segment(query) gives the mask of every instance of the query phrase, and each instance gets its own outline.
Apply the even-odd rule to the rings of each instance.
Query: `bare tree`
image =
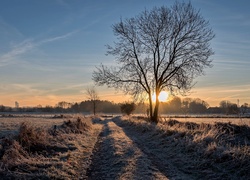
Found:
[[[58,102],[57,106],[63,109],[66,109],[71,107],[71,103],[63,101],[59,102]]]
[[[137,16],[133,18],[122,20],[118,23],[113,25],[114,34],[119,42],[115,42],[114,46],[108,46],[108,54],[115,56],[118,64],[116,67],[109,67],[101,65],[93,72],[93,80],[99,85],[106,85],[114,88],[121,89],[126,93],[134,96],[135,98],[146,93],[148,98],[149,104],[150,117],[153,122],[158,122],[159,99],[157,98],[154,105],[152,101],[152,94],[155,93],[157,97],[161,91],[166,90],[171,92],[175,91],[184,94],[190,90],[193,85],[193,78],[204,73],[204,68],[212,66],[209,57],[214,53],[210,47],[210,41],[214,38],[214,34],[207,21],[201,16],[199,11],[195,10],[190,3],[182,3],[176,2],[173,6],[169,8],[165,6],[153,8],[151,11],[145,10]]]
[[[97,92],[94,87],[90,87],[92,88],[87,88],[86,91],[86,95],[89,101],[90,100],[92,102],[93,108],[93,113],[95,116],[97,107],[97,102],[99,99],[99,97]]]

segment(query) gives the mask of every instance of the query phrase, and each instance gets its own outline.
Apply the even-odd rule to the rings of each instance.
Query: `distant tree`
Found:
[[[7,108],[3,105],[0,105],[0,112],[4,112],[6,109]]]
[[[182,101],[180,97],[175,96],[167,102],[164,106],[165,109],[164,110],[165,113],[186,113],[184,114],[191,113],[205,113],[207,110],[209,106],[207,102],[198,98],[194,99],[190,98],[184,98]]]
[[[181,111],[181,104],[182,106],[181,98],[176,96],[170,98],[169,99],[167,102],[164,102],[160,105],[162,106],[161,111],[161,113],[180,113]]]
[[[211,60],[208,58],[214,53],[210,47],[210,41],[214,38],[214,34],[209,26],[209,22],[202,17],[199,11],[195,10],[190,3],[181,3],[177,2],[171,7],[156,7],[150,11],[146,10],[141,13],[137,16],[133,18],[122,20],[113,26],[113,31],[118,40],[113,47],[109,45],[107,54],[113,55],[117,57],[118,67],[109,67],[102,65],[95,70],[93,74],[93,80],[99,85],[105,85],[119,89],[121,89],[126,93],[138,98],[141,94],[146,93],[149,101],[150,119],[154,122],[158,123],[158,112],[160,102],[157,97],[153,104],[151,96],[155,93],[158,98],[161,91],[165,90],[172,91],[178,91],[183,94],[190,90],[193,85],[193,79],[197,76],[201,75],[206,67],[211,67]]]
[[[112,102],[105,100],[106,101],[102,101],[98,102],[98,106],[100,111],[104,113],[120,113],[120,105],[118,104],[116,104]]]
[[[136,108],[134,112],[135,113],[140,113],[141,114],[142,113],[148,115],[149,115],[149,113],[148,104],[144,102],[139,102],[137,103],[136,104]]]
[[[219,106],[225,114],[228,114],[229,112],[229,108],[228,108],[231,103],[230,101],[224,100],[220,102],[219,105]]]
[[[80,111],[80,109],[78,103],[72,103],[71,108],[73,112],[79,113]]]
[[[171,105],[172,112],[177,113],[175,112],[180,112],[181,108],[181,99],[179,97],[175,96],[170,102],[170,107]]]
[[[86,93],[87,99],[91,101],[93,110],[93,114],[95,115],[96,113],[97,105],[99,98],[98,94],[95,88],[93,87],[89,88],[86,89]]]
[[[237,105],[237,104],[229,102],[231,101],[224,100],[220,102],[220,107],[225,114],[237,114],[239,113],[239,109]]]
[[[96,100],[96,104],[99,106],[97,106],[98,112],[107,113],[118,113],[122,112],[120,110],[120,104],[117,104],[106,100],[102,101],[104,100]],[[87,101],[83,101],[79,103],[78,104],[78,111],[81,112],[93,112],[93,103],[89,100],[85,100]],[[75,108],[74,107],[73,111],[76,112]],[[76,104],[75,107],[77,108]]]
[[[183,113],[187,114],[189,111],[190,104],[192,101],[192,99],[190,98],[184,98],[182,101],[182,109]]]
[[[120,109],[121,107],[121,112],[127,115],[129,115],[134,111],[136,107],[135,103],[131,102],[133,103],[126,102],[126,103],[121,104]]]
[[[190,102],[189,107],[191,113],[205,113],[209,105],[208,104],[208,103],[198,98],[191,101],[193,102]]]
[[[237,105],[238,104],[229,104],[228,109],[228,113],[231,114],[238,114],[239,113],[239,109]]]
[[[249,104],[248,106],[248,103],[243,103],[245,104],[241,105],[241,113],[244,114],[247,112]]]
[[[71,103],[64,101],[60,101],[62,102],[59,102],[56,104],[55,111],[60,112],[68,112],[69,108],[71,107]]]
[[[70,107],[71,105],[71,103],[64,101],[60,101],[62,102],[58,102],[57,106],[63,109],[66,109]]]
[[[205,101],[202,100],[201,103],[202,107],[204,110],[204,112],[207,111],[208,107],[209,109],[209,104]]]
[[[51,106],[47,105],[43,108],[43,112],[52,112],[56,110]]]

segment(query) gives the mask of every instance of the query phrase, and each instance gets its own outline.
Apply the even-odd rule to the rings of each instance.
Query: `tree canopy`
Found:
[[[86,91],[86,95],[88,99],[92,102],[93,106],[93,114],[95,115],[96,113],[97,103],[99,99],[98,93],[97,92],[95,88],[93,87],[89,88],[87,88]]]
[[[107,66],[101,65],[93,72],[93,80],[99,85],[104,85],[122,90],[127,93],[137,98],[141,95],[146,93],[149,103],[150,117],[153,122],[158,122],[159,101],[156,97],[156,102],[153,104],[151,97],[155,93],[157,97],[161,91],[166,90],[172,92],[178,92],[182,94],[190,90],[193,85],[193,80],[195,77],[203,74],[206,67],[211,67],[211,60],[208,58],[214,53],[210,46],[210,41],[214,38],[214,34],[212,30],[209,26],[209,22],[202,17],[199,11],[195,10],[190,3],[181,3],[177,2],[171,7],[164,6],[160,7],[156,7],[151,10],[146,10],[142,12],[137,16],[123,20],[113,25],[114,34],[117,38],[117,42],[112,46],[108,46],[107,54],[116,56],[117,66]]]

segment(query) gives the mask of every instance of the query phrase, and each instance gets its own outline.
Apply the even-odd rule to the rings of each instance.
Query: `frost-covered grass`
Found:
[[[149,162],[148,169],[159,169],[167,178],[178,179],[248,179],[250,175],[250,126],[242,124],[240,125],[228,122],[212,122],[212,123],[180,121],[172,119],[166,119],[162,122],[157,124],[153,124],[139,118],[119,117],[103,121],[103,118],[88,118],[77,115],[65,116],[58,115],[51,117],[0,117],[0,177],[4,179],[87,179],[87,170],[91,164],[95,167],[100,167],[99,160],[103,159],[106,163],[115,159],[115,162],[127,162],[125,168],[135,169],[139,178],[141,173],[147,172],[143,162]],[[109,139],[111,143],[100,147],[100,151],[104,149],[103,156],[99,157],[93,165],[91,161],[91,156],[95,154],[101,154],[98,152],[93,152],[99,134],[102,140]],[[102,157],[106,157],[108,153],[111,155],[108,162]],[[107,163],[107,169],[109,170],[111,163]],[[129,176],[133,176],[132,170],[131,173]],[[109,150],[113,149],[114,153]]]
[[[9,119],[9,125],[7,120],[0,119],[0,122],[5,126],[1,128],[7,127],[16,133],[1,134],[0,145],[0,175],[2,179],[79,179],[80,177],[84,178],[86,173],[84,171],[89,165],[92,152],[98,133],[98,127],[93,128],[91,118],[86,118],[79,116],[75,117],[53,118],[38,118],[40,119],[30,117]]]
[[[124,130],[133,130],[134,132],[141,140],[137,142],[142,147],[148,148],[155,157],[162,161],[162,164],[171,164],[185,174],[192,178],[197,179],[205,178],[206,179],[246,179],[250,177],[250,127],[246,125],[237,125],[230,123],[224,123],[218,122],[213,124],[189,122],[182,122],[172,119],[167,120],[163,123],[156,124],[152,124],[144,120],[128,118],[118,119],[114,122],[124,127]]]
[[[176,118],[172,118],[182,122],[187,122],[204,123],[211,124],[223,122],[221,123],[229,123],[239,125],[246,125],[250,126],[250,118],[246,118],[232,117],[218,117],[220,118],[212,117],[182,117],[178,117]],[[161,120],[161,122],[164,122],[168,120],[170,118],[164,117],[162,117]]]
[[[246,125],[250,126],[250,116],[249,114],[245,115],[233,115],[215,114],[207,114],[189,115],[164,115],[164,114],[159,117],[160,122],[164,122],[170,119],[175,119],[182,122],[186,122],[205,123],[213,124],[219,122],[227,123],[229,122],[233,124],[240,125]],[[131,117],[136,118],[143,119],[147,120],[149,118],[144,114],[135,114]]]

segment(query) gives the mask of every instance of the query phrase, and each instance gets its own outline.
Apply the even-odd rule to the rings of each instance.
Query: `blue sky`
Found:
[[[145,9],[150,9],[155,6],[168,5],[173,4],[174,0],[128,0],[124,1],[107,0],[103,1],[99,0],[21,0],[1,0],[0,6],[0,104],[14,106],[14,102],[18,101],[21,106],[54,105],[59,101],[78,102],[86,99],[84,92],[86,88],[94,84],[91,79],[93,71],[100,63],[114,65],[114,57],[105,55],[107,49],[104,45],[111,44],[115,41],[111,25],[118,22],[122,18],[128,18],[133,17]],[[210,24],[216,35],[211,44],[215,52],[213,58],[213,68],[206,69],[206,75],[196,78],[197,83],[189,96],[200,98],[206,101],[212,106],[218,105],[220,100],[227,100],[236,103],[238,98],[241,104],[245,102],[250,104],[250,55],[250,2],[246,0],[208,0],[190,0],[194,7],[200,10],[204,18],[210,21]],[[122,92],[117,93],[113,90],[105,87],[96,87],[102,100],[122,101],[128,100],[126,96],[122,96]]]

